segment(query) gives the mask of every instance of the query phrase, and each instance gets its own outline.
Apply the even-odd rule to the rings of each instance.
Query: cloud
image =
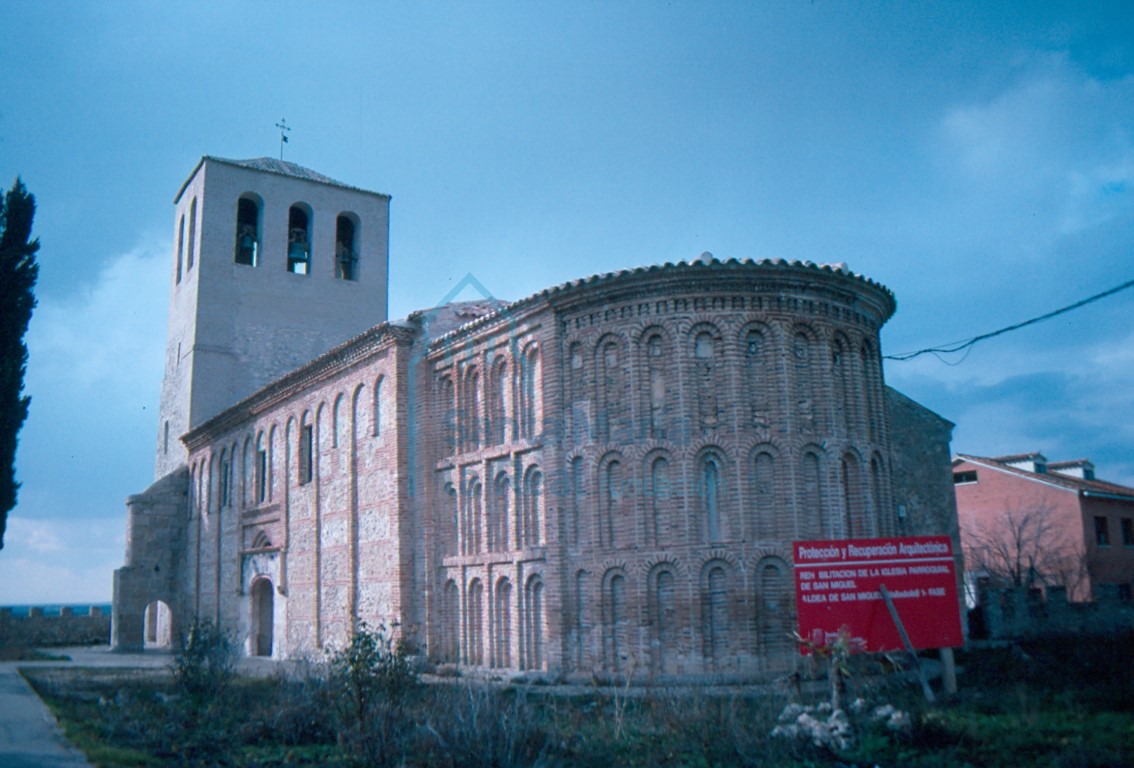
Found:
[[[118,520],[101,519],[67,520],[59,519],[30,519],[18,516],[9,517],[4,549],[0,554],[0,605],[108,601],[112,591],[112,570],[122,565],[124,546],[124,515]]]
[[[28,332],[29,360],[26,390],[32,395],[31,414],[20,435],[17,472],[22,485],[0,555],[0,603],[109,600],[112,569],[122,564],[121,532],[125,521],[124,497],[145,488],[151,480],[164,342],[168,246],[152,241],[109,260],[84,291],[64,297],[54,296],[42,282],[40,300]]]
[[[109,405],[135,401],[142,376],[148,382],[159,381],[162,367],[167,300],[167,244],[149,243],[110,260],[86,291],[64,299],[41,297],[28,334],[29,356],[29,388],[54,387],[97,393],[98,399]]]
[[[943,180],[950,184],[970,222],[981,222],[981,233],[1017,241],[1026,250],[1039,243],[1094,227],[1129,212],[1134,196],[1134,77],[1105,80],[1094,78],[1063,54],[1047,53],[1021,57],[1008,84],[994,94],[951,105],[941,117],[935,141]]]

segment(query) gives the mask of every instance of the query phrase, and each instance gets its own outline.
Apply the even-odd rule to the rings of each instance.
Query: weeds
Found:
[[[193,674],[133,676],[88,670],[29,668],[24,673],[54,709],[70,736],[103,768],[151,766],[314,766],[403,765],[407,768],[473,766],[579,766],[586,768],[677,766],[779,766],[829,768],[841,764],[945,768],[1031,764],[1067,768],[1101,768],[1126,764],[1134,733],[1128,697],[1118,699],[1134,682],[1134,672],[1128,663],[1134,640],[1099,642],[1095,654],[1075,647],[1092,643],[1077,637],[1073,644],[1028,643],[1025,659],[1009,649],[970,651],[960,658],[964,672],[959,700],[943,706],[929,707],[906,678],[872,678],[869,687],[856,670],[841,701],[856,730],[856,744],[840,752],[816,746],[809,740],[774,739],[769,735],[789,699],[817,709],[829,693],[826,686],[810,695],[791,686],[741,689],[599,689],[573,696],[553,687],[507,687],[450,680],[419,685],[405,656],[381,629],[296,675],[254,679],[207,674],[210,664],[180,660],[171,669],[195,669]],[[381,754],[363,752],[359,742],[337,738],[351,721],[355,740],[374,733],[384,740]],[[184,720],[195,697],[200,708],[193,728]],[[857,696],[890,702],[891,708],[856,703]],[[615,735],[615,697],[622,697],[620,730]],[[222,691],[211,701],[199,696],[206,689]],[[187,641],[193,659],[209,658]]]

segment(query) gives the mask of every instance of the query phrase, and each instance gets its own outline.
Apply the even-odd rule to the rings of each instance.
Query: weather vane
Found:
[[[291,127],[286,124],[286,119],[282,118],[281,121],[275,124],[280,130],[280,160],[283,161],[283,145],[288,143],[288,139],[287,132],[291,132]]]

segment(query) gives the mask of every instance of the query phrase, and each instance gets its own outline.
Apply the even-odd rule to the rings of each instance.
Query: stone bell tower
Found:
[[[295,164],[274,159],[228,160],[205,155],[176,194],[175,230],[165,370],[161,396],[155,479],[166,476],[187,462],[180,436],[274,380],[387,318],[389,196],[346,185]]]

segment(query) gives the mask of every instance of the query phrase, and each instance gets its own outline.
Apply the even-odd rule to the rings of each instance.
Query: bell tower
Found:
[[[283,375],[388,318],[389,196],[346,185],[298,165],[271,158],[228,160],[205,155],[176,194],[172,283],[154,479],[162,478],[186,463],[181,435]]]

